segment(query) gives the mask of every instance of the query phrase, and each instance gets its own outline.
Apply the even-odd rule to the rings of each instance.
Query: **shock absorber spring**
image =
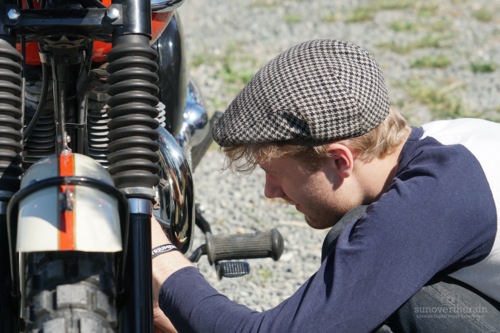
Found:
[[[159,125],[156,119],[158,111],[155,107],[158,103],[158,99],[154,96],[158,91],[158,87],[154,84],[158,81],[158,77],[155,73],[158,67],[155,61],[158,53],[150,48],[148,42],[142,43],[132,41],[119,44],[114,46],[107,56],[109,63],[106,69],[110,74],[108,78],[109,87],[108,94],[112,97],[107,100],[109,106],[108,115],[111,120],[108,124],[110,141],[108,148],[111,153],[107,158],[111,164],[108,169],[111,174],[118,188],[135,187],[151,187],[159,184],[159,177],[155,175],[159,170],[157,163],[159,158],[156,152],[159,146],[156,141],[159,135],[155,130]]]
[[[22,59],[21,55],[17,50],[4,40],[0,40],[0,190],[13,191],[17,191],[19,187],[19,177],[22,173],[21,165],[22,161],[21,153],[23,148],[21,143],[22,137],[22,129],[23,125],[21,120],[22,116],[22,87],[21,89],[22,80],[21,73],[22,67],[19,63]]]
[[[98,87],[89,94],[89,97],[87,123],[89,156],[90,156],[100,163],[105,167],[109,166],[108,158],[109,152],[108,147],[109,141],[108,137],[109,131],[107,125],[110,119],[107,114],[108,107],[106,101],[109,97],[107,93],[108,85],[96,80],[92,82]]]

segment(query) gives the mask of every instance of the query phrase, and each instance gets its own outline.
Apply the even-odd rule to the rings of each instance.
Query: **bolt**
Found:
[[[111,8],[109,8],[107,12],[107,18],[112,21],[113,21],[117,20],[120,16],[120,11],[115,7]]]
[[[71,141],[71,136],[67,134],[66,137],[67,144],[68,143],[72,142]]]
[[[19,19],[20,15],[20,12],[16,9],[10,9],[8,13],[8,17],[11,21],[15,21]]]

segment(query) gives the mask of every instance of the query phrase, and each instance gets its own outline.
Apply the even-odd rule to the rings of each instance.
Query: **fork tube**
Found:
[[[151,39],[152,36],[151,15],[144,15],[144,13],[151,13],[151,0],[113,0],[112,3],[121,3],[123,7],[123,28],[116,29],[115,36],[130,35],[147,35]]]
[[[136,197],[129,195],[130,217],[130,226],[126,267],[125,298],[120,317],[120,332],[125,333],[153,333],[153,314],[151,248],[151,201],[140,195]],[[115,65],[111,58],[116,58],[132,56],[146,63],[153,57],[149,54],[151,49],[149,44],[152,36],[151,17],[151,0],[113,0],[112,4],[122,4],[123,27],[116,29],[113,38],[113,50],[107,55],[110,56],[108,70],[112,72]],[[150,161],[150,154],[141,146],[137,146],[139,154],[144,151],[142,156],[131,155],[125,159],[116,154],[115,158],[110,159],[111,165],[109,170],[115,180],[116,185],[119,189],[130,187],[150,189],[160,181],[155,175],[158,171],[154,168],[156,159]],[[114,89],[109,102],[117,101],[112,107],[125,107],[133,109],[137,103],[131,103],[123,99],[123,91],[116,90],[116,85],[111,84],[110,90]],[[121,126],[117,126],[110,133],[111,145],[115,142],[116,150],[126,153],[133,148],[135,143],[121,147],[118,142],[128,139],[116,134]],[[149,96],[141,92],[143,99],[139,102],[154,108],[157,101],[152,101],[153,93]],[[152,153],[157,151],[155,139],[148,138],[152,141],[147,147]],[[144,160],[142,167],[135,167],[133,163],[137,158]],[[128,113],[113,115],[112,122],[116,118],[126,119]],[[124,51],[128,48],[135,48],[134,52],[128,53]],[[135,86],[130,93],[137,93]],[[108,79],[114,81],[113,73]],[[133,173],[137,173],[137,177],[130,177]],[[145,50],[138,52],[137,48]]]
[[[129,243],[125,275],[128,279],[124,282],[127,294],[127,301],[121,315],[121,320],[122,332],[131,333],[153,332],[152,284],[151,247],[151,231],[150,227],[151,215],[151,202],[147,199],[137,199],[133,198],[129,200],[129,205],[131,209],[130,222]]]

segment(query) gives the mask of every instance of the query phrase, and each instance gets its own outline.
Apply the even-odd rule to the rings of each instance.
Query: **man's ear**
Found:
[[[327,149],[326,152],[329,157],[328,163],[333,169],[337,171],[338,175],[343,178],[347,178],[350,177],[353,171],[354,163],[354,156],[350,149],[346,145],[336,143],[332,143]]]

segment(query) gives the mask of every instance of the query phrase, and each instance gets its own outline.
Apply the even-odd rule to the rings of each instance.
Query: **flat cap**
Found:
[[[351,43],[335,40],[312,40],[292,47],[272,60],[256,73],[230,105],[213,130],[213,137],[218,144],[223,147],[247,143],[276,142],[292,140],[307,143],[321,143],[361,136],[379,125],[389,113],[390,103],[382,71],[372,55],[363,49]]]

